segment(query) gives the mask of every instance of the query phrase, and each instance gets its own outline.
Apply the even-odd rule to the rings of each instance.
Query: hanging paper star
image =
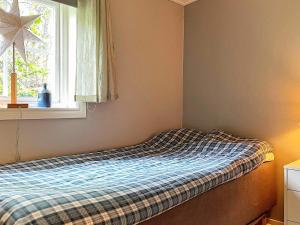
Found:
[[[0,33],[3,37],[3,41],[0,45],[0,57],[14,42],[16,48],[20,54],[22,58],[26,61],[26,54],[24,41],[29,40],[42,41],[29,30],[30,25],[41,15],[24,16],[20,16],[19,4],[18,0],[13,0],[12,6],[9,12],[7,12],[0,8]]]

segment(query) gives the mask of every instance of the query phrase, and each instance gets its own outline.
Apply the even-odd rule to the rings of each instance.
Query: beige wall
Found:
[[[196,127],[206,130],[221,128],[239,135],[255,137],[268,140],[274,145],[278,167],[278,203],[273,213],[273,218],[283,220],[283,174],[282,166],[287,163],[300,158],[300,16],[300,0],[202,0],[185,7],[185,52],[184,75],[184,126],[191,127]]]
[[[183,7],[166,0],[111,0],[112,6],[113,28],[116,46],[118,79],[120,99],[116,102],[98,105],[95,112],[90,112],[87,119],[21,121],[21,130],[20,147],[21,155],[24,160],[76,153],[116,146],[130,145],[142,141],[157,132],[167,129],[180,127],[182,116],[182,77],[183,43]],[[0,163],[12,162],[14,158],[15,144],[16,122],[12,121],[1,121],[0,126]]]

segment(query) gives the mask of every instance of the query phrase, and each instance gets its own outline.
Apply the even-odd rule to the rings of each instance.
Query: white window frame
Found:
[[[70,50],[69,45],[69,11],[67,6],[48,0],[38,0],[44,2],[56,8],[56,44],[55,61],[57,65],[55,73],[56,76],[55,81],[55,86],[56,90],[55,95],[53,98],[59,100],[59,102],[70,102],[66,98],[70,97],[70,92],[68,83],[70,75],[70,68],[68,55]],[[76,103],[71,105],[55,104],[50,108],[45,108],[31,107],[27,109],[12,109],[0,108],[0,120],[34,119],[52,119],[75,118],[86,118],[87,115],[86,110],[87,110],[86,103]],[[18,101],[20,103],[28,103],[32,105],[32,103],[36,102],[34,98],[19,98]],[[11,97],[0,97],[1,103],[9,103]]]
[[[65,119],[86,118],[87,113],[86,112],[86,104],[81,102],[77,108],[39,108],[17,109],[0,109],[0,120],[29,120],[50,119]]]

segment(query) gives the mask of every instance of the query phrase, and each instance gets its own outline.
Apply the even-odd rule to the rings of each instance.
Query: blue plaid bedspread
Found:
[[[0,224],[16,225],[31,224],[45,225],[50,224],[56,225],[67,224],[130,225],[144,221],[159,214],[217,186],[242,176],[258,167],[264,161],[266,153],[272,152],[271,148],[267,143],[252,139],[237,138],[220,131],[215,131],[204,134],[197,130],[185,129],[180,129],[162,133],[143,143],[138,145],[86,154],[0,166]]]

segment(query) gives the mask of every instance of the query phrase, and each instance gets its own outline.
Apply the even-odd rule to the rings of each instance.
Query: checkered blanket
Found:
[[[10,225],[37,224],[41,225],[48,224],[58,225],[67,224],[131,225],[139,223],[162,213],[169,209],[222,184],[242,176],[251,171],[263,163],[266,153],[271,152],[271,148],[267,143],[252,139],[237,138],[220,131],[216,131],[205,134],[197,130],[185,129],[180,129],[162,133],[143,143],[138,145],[86,154],[0,166],[0,224],[6,224]]]

